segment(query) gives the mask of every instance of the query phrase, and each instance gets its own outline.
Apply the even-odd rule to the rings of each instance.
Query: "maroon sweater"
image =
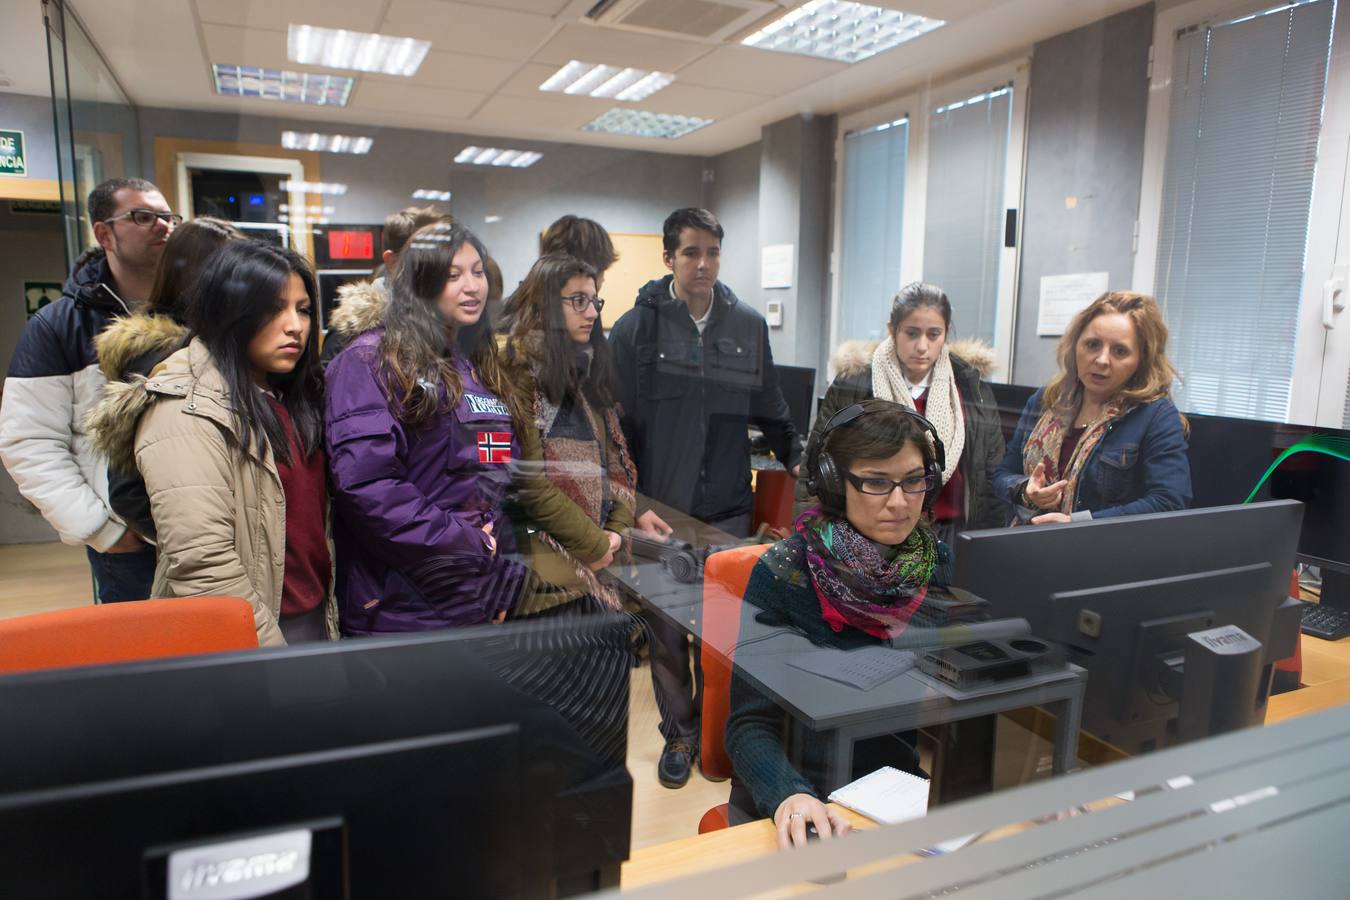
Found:
[[[326,462],[321,445],[306,459],[289,413],[280,402],[269,396],[269,401],[285,430],[290,448],[291,464],[276,462],[286,504],[286,550],[281,605],[281,615],[293,615],[311,611],[319,606],[327,596],[331,569],[331,558],[326,537]]]

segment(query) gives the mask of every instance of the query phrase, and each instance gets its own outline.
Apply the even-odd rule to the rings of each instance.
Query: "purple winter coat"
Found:
[[[456,360],[464,391],[456,407],[420,430],[404,424],[393,415],[378,377],[380,362],[378,347],[383,328],[361,334],[330,363],[326,371],[326,447],[332,488],[337,597],[342,635],[417,631],[481,623],[514,606],[524,587],[528,569],[516,558],[514,534],[501,506],[510,483],[509,462],[520,455],[509,413],[497,397],[477,381],[467,360]],[[491,522],[497,543],[495,556],[481,527]]]

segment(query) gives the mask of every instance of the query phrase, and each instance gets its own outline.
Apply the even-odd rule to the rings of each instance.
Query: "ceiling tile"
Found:
[[[533,56],[533,61],[558,66],[574,59],[588,62],[637,67],[653,70],[673,72],[706,54],[711,49],[711,45],[599,26],[567,25]]]
[[[656,112],[716,119],[722,119],[738,114],[768,101],[764,95],[682,84],[678,81],[635,105],[639,108]]]
[[[284,31],[293,23],[369,32],[377,30],[379,15],[375,4],[356,2],[341,3],[334,0],[196,0],[198,15],[201,21]]]
[[[496,9],[508,9],[533,13],[552,17],[558,15],[570,4],[572,0],[472,0],[466,5],[476,5],[490,7]]]
[[[408,35],[431,41],[434,50],[469,53],[499,58],[524,60],[558,28],[552,18],[522,12],[434,0],[392,0],[381,31],[389,34]]]
[[[356,112],[371,108],[456,118],[465,118],[486,98],[486,94],[372,80],[360,81],[348,105],[349,109]]]
[[[558,128],[570,131],[578,129],[611,107],[612,102],[584,97],[566,97],[530,98],[495,95],[472,117],[475,123],[485,126],[498,125],[547,129]]]
[[[217,24],[203,23],[202,30],[208,62],[233,65],[297,69],[296,65],[289,62],[287,55],[287,36],[285,32]]]
[[[497,93],[512,96],[541,98],[554,95],[547,95],[539,91],[539,86],[559,70],[557,66],[534,63],[528,63],[523,66],[503,84],[499,87]]]
[[[366,80],[433,87],[471,92],[492,93],[522,65],[514,61],[488,57],[433,50],[427,55],[414,77],[406,78],[400,76],[368,74],[362,75]]]
[[[679,82],[710,87],[735,86],[736,90],[778,96],[828,77],[847,68],[846,64],[797,55],[737,46],[722,46],[693,64],[675,72]]]

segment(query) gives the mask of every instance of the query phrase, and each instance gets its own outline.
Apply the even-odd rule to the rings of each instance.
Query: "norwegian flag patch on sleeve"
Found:
[[[477,445],[480,464],[502,464],[511,462],[511,454],[512,432],[479,431],[477,435]]]

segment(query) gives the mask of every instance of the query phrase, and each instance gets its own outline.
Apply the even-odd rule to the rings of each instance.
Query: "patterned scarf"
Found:
[[[612,408],[604,410],[599,417],[581,391],[571,395],[572,416],[582,419],[590,429],[597,420],[603,423],[604,433],[586,438],[550,435],[561,408],[549,402],[537,387],[533,399],[535,420],[540,433],[547,479],[598,526],[603,527],[615,502],[625,503],[631,507],[635,504],[636,470],[629,454],[616,411]],[[548,533],[539,530],[536,534],[537,539],[571,562],[584,590],[612,609],[622,609],[622,600],[614,587],[599,580],[594,573]],[[607,451],[611,443],[616,451],[613,459]]]
[[[1024,449],[1024,473],[1030,476],[1041,461],[1045,462],[1047,484],[1063,479],[1069,481],[1057,512],[1072,515],[1080,476],[1095,447],[1105,435],[1111,423],[1127,413],[1131,407],[1118,397],[1107,403],[1092,421],[1088,422],[1063,474],[1059,470],[1059,458],[1065,435],[1070,430],[1076,411],[1065,413],[1048,408],[1041,416],[1026,442]]]
[[[964,413],[955,380],[949,349],[944,346],[932,370],[928,393],[925,416],[933,425],[945,448],[944,484],[948,483],[958,466],[964,446],[965,432]],[[893,337],[889,336],[878,344],[872,356],[872,389],[874,397],[898,403],[917,411],[896,353]]]
[[[937,540],[924,524],[915,528],[892,559],[887,559],[877,545],[862,535],[844,519],[822,519],[817,510],[810,510],[798,520],[797,530],[805,538],[808,571],[825,620],[837,634],[847,625],[878,638],[893,638],[905,631],[912,617],[922,604],[937,560]]]

